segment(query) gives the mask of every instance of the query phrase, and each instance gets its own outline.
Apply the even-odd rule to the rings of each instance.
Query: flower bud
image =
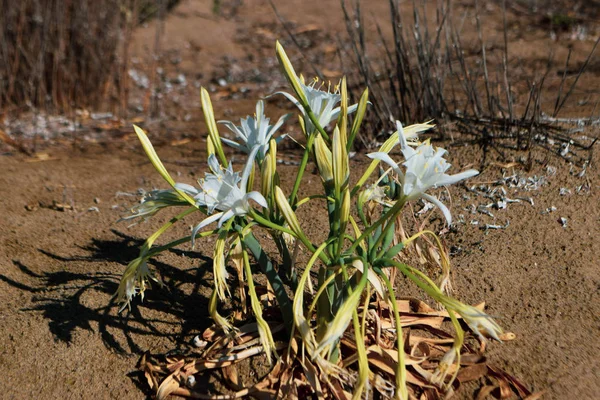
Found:
[[[210,139],[214,147],[214,151],[219,158],[222,163],[226,165],[226,158],[224,154],[219,133],[218,130],[215,119],[212,105],[208,91],[203,87],[201,89],[201,102],[206,125],[208,129]]]
[[[275,186],[275,199],[278,207],[280,211],[284,217],[291,230],[299,237],[303,236],[303,233],[301,229],[296,215],[289,204],[286,197],[282,191],[279,186]]]
[[[229,292],[226,281],[228,277],[228,273],[226,269],[225,262],[225,243],[227,236],[226,234],[222,233],[217,240],[216,243],[213,255],[213,271],[214,279],[218,297],[223,300],[226,299],[225,292]]]
[[[210,136],[208,136],[207,139],[207,158],[209,158],[213,155],[215,155],[215,147]]]
[[[333,135],[332,144],[332,164],[334,183],[336,189],[336,193],[340,193],[343,188],[347,185],[349,174],[349,161],[344,138],[336,125]]]
[[[277,40],[276,47],[276,53],[279,63],[283,70],[285,76],[292,87],[301,105],[305,107],[309,106],[308,100],[294,69],[282,45]]]
[[[269,146],[269,151],[264,161],[262,166],[261,177],[261,192],[264,197],[268,199],[272,190],[274,177],[276,170],[276,144],[274,139],[271,139]]]
[[[503,332],[502,328],[496,323],[492,317],[475,307],[458,302],[455,302],[458,304],[453,304],[454,311],[461,315],[463,319],[471,329],[480,339],[484,341],[489,337],[501,342],[500,336]]]
[[[342,201],[340,209],[340,233],[344,233],[349,218],[350,210],[350,193],[348,189],[345,189],[342,195]]]
[[[314,150],[315,156],[321,177],[324,182],[328,182],[333,180],[334,176],[333,176],[332,153],[327,146],[323,138],[318,134],[315,139],[314,146]]]

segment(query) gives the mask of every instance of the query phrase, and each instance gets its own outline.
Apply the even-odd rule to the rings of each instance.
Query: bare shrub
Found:
[[[0,100],[0,109],[30,107],[61,110],[73,107],[98,106],[107,101],[124,95],[126,74],[123,65],[127,63],[127,59],[119,60],[118,52],[123,51],[127,55],[127,41],[135,20],[134,15],[136,0],[121,1],[115,0],[84,0],[80,1],[62,0],[39,1],[33,0],[13,1],[1,0],[0,5]]]
[[[540,144],[552,152],[563,155],[565,146],[572,149],[590,149],[592,144],[575,140],[568,135],[570,130],[557,126],[555,122],[570,122],[566,120],[558,120],[557,116],[573,92],[595,51],[598,40],[584,62],[573,74],[558,73],[553,54],[549,54],[546,67],[531,74],[511,74],[511,69],[520,63],[520,59],[510,58],[507,22],[507,5],[505,1],[500,3],[503,28],[501,43],[487,43],[482,26],[481,9],[485,4],[475,1],[476,39],[466,43],[462,30],[466,14],[457,16],[451,1],[437,1],[434,14],[430,2],[412,2],[412,15],[400,12],[398,0],[389,0],[392,37],[386,37],[379,19],[377,23],[378,40],[382,50],[374,51],[367,45],[375,40],[367,37],[360,1],[354,0],[350,6],[342,0],[342,8],[350,41],[350,51],[345,53],[354,63],[347,63],[347,71],[358,70],[358,74],[349,74],[350,88],[362,83],[369,88],[374,111],[370,120],[370,135],[360,137],[363,147],[371,147],[386,136],[394,120],[399,119],[405,123],[433,119],[440,125],[442,135],[451,134],[447,126],[457,127],[460,131],[469,135],[485,150],[494,150],[504,157],[503,149],[529,150],[533,144]],[[545,115],[542,109],[542,94],[548,95],[544,85],[550,72],[560,75],[559,87],[552,103],[554,108]],[[579,125],[595,122],[595,118],[575,118]],[[574,157],[569,158],[584,163],[588,156]],[[517,85],[527,88],[517,93],[515,89]],[[570,52],[563,70],[568,70]]]

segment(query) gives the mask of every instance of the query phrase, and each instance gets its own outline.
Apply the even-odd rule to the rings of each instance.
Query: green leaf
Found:
[[[368,274],[362,274],[360,281],[346,300],[340,307],[335,315],[333,320],[329,325],[316,350],[317,354],[325,350],[329,350],[331,345],[337,341],[344,333],[351,321],[353,313],[357,309],[363,292],[368,282]]]
[[[243,241],[246,248],[251,252],[269,281],[272,287],[281,310],[285,326],[288,333],[292,333],[293,321],[293,314],[292,305],[285,290],[284,284],[270,260],[253,234],[250,233],[245,236]]]
[[[150,160],[152,164],[159,173],[175,190],[178,194],[192,205],[196,207],[195,201],[188,195],[175,187],[175,183],[161,161],[146,134],[142,129],[135,125],[133,125],[135,132],[139,139],[142,145],[145,152]]]
[[[159,173],[172,187],[175,183],[161,161],[154,149],[149,139],[144,131],[136,125],[133,125],[135,132],[139,139],[142,144],[144,150],[151,162],[155,168]]]
[[[358,131],[359,130],[365,115],[366,109],[368,102],[368,87],[363,93],[359,102],[358,108],[348,140],[347,145],[347,150],[350,151]]]
[[[228,163],[223,151],[222,145],[216,122],[212,105],[208,91],[203,87],[201,89],[201,101],[203,113],[205,118],[205,122],[208,129],[211,142],[212,146],[214,146],[214,149],[222,164],[226,166]]]
[[[382,258],[387,258],[391,259],[395,257],[404,247],[404,244],[401,242],[387,250],[385,254],[384,254]]]

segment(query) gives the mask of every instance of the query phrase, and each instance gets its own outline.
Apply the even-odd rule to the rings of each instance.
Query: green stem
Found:
[[[387,265],[393,266],[397,268],[408,278],[435,300],[443,304],[442,297],[446,297],[437,286],[431,279],[421,272],[403,263],[401,263],[391,259],[385,259],[381,261]]]
[[[244,248],[243,253],[243,262],[246,275],[246,280],[251,301],[251,306],[255,316],[259,330],[259,334],[261,337],[261,341],[263,345],[263,349],[266,353],[268,362],[271,363],[271,356],[272,352],[275,348],[275,344],[273,338],[271,330],[263,317],[261,303],[257,295],[254,284],[252,271],[250,265],[247,251]]]
[[[383,229],[380,236],[377,239],[374,245],[375,252],[382,242],[392,227],[395,227],[395,215],[392,219],[388,220],[388,222]],[[380,252],[377,252],[378,256],[380,256],[387,250],[383,247]]]
[[[148,251],[147,257],[152,257],[166,250],[168,250],[181,244],[186,243],[191,241],[191,236],[186,236],[186,237],[178,239],[164,245],[155,247]],[[196,234],[195,239],[206,237],[218,233],[218,228],[217,230],[207,231]]]
[[[152,246],[155,240],[159,237],[174,224],[188,215],[199,210],[195,207],[190,207],[181,213],[177,215],[170,220],[149,237],[145,242],[142,247],[142,252],[147,252]]]
[[[359,245],[360,243],[382,224],[386,221],[393,219],[395,219],[396,215],[401,211],[405,203],[403,199],[396,201],[393,207],[388,210],[382,217],[364,231],[358,239],[356,239],[349,249],[348,252],[352,253]]]
[[[270,229],[278,230],[279,231],[290,234],[290,235],[299,239],[311,253],[315,253],[316,250],[312,243],[303,235],[298,235],[294,232],[287,228],[272,222],[263,217],[259,214],[254,211],[251,211],[251,216],[255,221],[264,226]],[[329,265],[330,263],[329,257],[321,252],[318,257],[326,264]]]
[[[318,131],[329,143],[330,138],[324,129],[320,124],[316,116],[312,110],[308,105],[303,105],[304,110],[311,121],[317,132],[309,133],[305,150],[296,179],[292,192],[290,196],[289,201],[293,208],[295,204],[295,199],[300,186],[300,182],[304,173],[312,146]]]
[[[388,290],[396,324],[396,329],[398,353],[398,365],[396,375],[396,382],[397,398],[404,399],[409,399],[406,384],[406,369],[405,364],[404,341],[399,312],[392,284],[388,278],[383,272],[380,276],[384,281]]]
[[[295,292],[298,284],[298,280],[295,268],[291,254],[286,242],[282,235],[278,232],[272,231],[271,237],[275,243],[278,250],[282,257],[282,266],[279,270],[280,275],[283,275],[282,279],[283,279],[290,285],[291,289]]]
[[[320,342],[326,333],[329,322],[333,319],[332,304],[333,299],[329,290],[331,283],[337,274],[335,271],[329,271],[325,266],[320,266],[318,273],[318,281],[319,289],[311,307],[313,308],[316,299],[317,313],[316,319],[317,325],[317,330],[316,334],[318,343]]]
[[[291,194],[289,198],[289,202],[293,209],[295,207],[296,201],[297,193],[299,189],[303,175],[305,171],[306,167],[313,144],[316,137],[316,133],[309,135],[307,141],[306,147],[301,161]]]
[[[269,281],[274,292],[279,305],[287,332],[291,334],[293,325],[293,312],[292,305],[286,292],[284,284],[267,255],[263,250],[260,244],[251,232],[250,233],[243,238],[244,246],[251,252]]]
[[[328,142],[330,141],[330,137],[329,136],[324,129],[320,124],[316,116],[312,110],[308,107],[304,107],[307,114],[313,125],[317,130]]]
[[[251,210],[250,214],[253,219],[260,224],[270,229],[276,230],[297,237],[297,236],[292,230],[281,225],[275,223],[265,218],[256,212]]]

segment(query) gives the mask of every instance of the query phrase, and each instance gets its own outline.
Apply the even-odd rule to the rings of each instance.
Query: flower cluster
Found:
[[[223,168],[219,163],[215,155],[209,155],[208,163],[212,173],[206,173],[205,178],[199,180],[200,190],[188,184],[177,183],[175,187],[193,197],[198,207],[205,207],[211,215],[195,226],[192,232],[192,241],[199,230],[218,220],[218,227],[222,226],[224,222],[235,216],[244,216],[251,211],[250,199],[261,206],[267,208],[266,200],[260,192],[255,191],[247,192],[249,179],[254,157],[259,149],[256,145],[249,156],[241,177],[232,168],[231,163],[227,168]],[[220,211],[213,215],[214,210]]]
[[[318,87],[319,82],[316,78],[311,84],[307,85],[301,80],[299,83],[302,93],[301,98],[305,98],[307,103],[307,108],[297,99],[292,94],[285,92],[277,92],[276,94],[282,94],[298,107],[303,116],[306,131],[309,135],[314,132],[316,128],[308,113],[313,112],[319,125],[322,129],[328,126],[339,117],[341,110],[339,104],[341,100],[339,85],[336,85],[333,91],[331,89],[331,84],[328,84],[327,90],[322,90],[323,84]],[[356,111],[358,104],[354,104],[348,108],[348,113],[352,113]]]
[[[239,143],[226,138],[220,138],[224,143],[238,150],[248,154],[252,153],[253,149],[259,149],[256,156],[259,163],[264,159],[269,149],[269,141],[277,131],[290,116],[290,113],[283,116],[272,126],[269,124],[271,120],[264,115],[264,100],[259,100],[256,106],[256,113],[254,117],[249,116],[240,120],[240,125],[236,126],[232,121],[219,121],[235,134],[239,141]],[[277,144],[287,136],[283,134],[276,139]]]
[[[443,213],[449,225],[453,222],[450,211],[443,203],[433,196],[425,192],[430,189],[450,185],[471,177],[476,176],[479,172],[472,169],[453,175],[445,174],[451,165],[443,158],[447,151],[442,148],[434,148],[427,140],[414,148],[408,145],[401,123],[397,121],[397,129],[398,140],[404,159],[403,163],[404,171],[399,167],[399,163],[395,162],[386,152],[378,152],[367,154],[371,158],[376,159],[384,162],[390,166],[396,174],[402,189],[402,194],[398,201],[409,201],[424,198],[438,207]]]
[[[220,137],[208,92],[202,88],[201,101],[208,131],[207,150],[208,171],[195,185],[176,183],[160,160],[144,131],[134,127],[148,158],[171,188],[149,192],[125,219],[147,218],[168,207],[187,207],[166,223],[145,242],[139,256],[129,264],[122,278],[116,296],[127,305],[136,294],[142,296],[152,280],[158,281],[151,272],[148,261],[161,251],[208,236],[216,237],[212,253],[214,289],[209,301],[209,315],[226,335],[236,331],[232,319],[219,313],[219,305],[229,294],[227,263],[233,263],[237,274],[241,302],[248,300],[255,319],[261,347],[269,361],[277,352],[269,321],[263,317],[264,302],[258,297],[254,274],[263,273],[280,309],[281,318],[288,333],[299,332],[302,349],[297,351],[314,372],[314,377],[339,378],[344,372],[340,341],[344,335],[354,335],[357,369],[354,391],[356,399],[368,391],[371,375],[365,342],[371,295],[389,304],[394,313],[397,357],[395,376],[396,398],[408,399],[404,336],[396,301],[392,271],[401,273],[445,308],[456,332],[453,348],[442,358],[439,369],[431,375],[430,384],[449,386],[447,375],[458,369],[463,339],[460,317],[482,341],[487,337],[500,340],[502,329],[483,311],[447,296],[443,291],[450,269],[444,247],[436,234],[422,229],[402,242],[397,239],[405,233],[397,224],[408,202],[425,198],[441,210],[449,225],[452,221],[450,210],[428,191],[432,189],[453,184],[479,174],[473,169],[451,175],[447,173],[451,166],[445,159],[446,152],[418,135],[434,126],[428,123],[404,127],[397,121],[396,131],[376,152],[366,155],[373,160],[357,182],[353,184],[349,154],[369,104],[367,89],[356,104],[350,105],[345,77],[333,90],[314,81],[308,85],[297,76],[283,48],[277,44],[277,56],[294,93],[280,92],[300,110],[299,125],[305,135],[306,143],[293,183],[288,186],[281,182],[277,169],[277,145],[286,135],[275,136],[290,115],[283,115],[273,126],[265,115],[264,100],[257,101],[255,114],[241,119],[239,126],[230,121],[218,121],[235,135],[235,140]],[[437,244],[436,251],[443,258],[441,284],[437,284],[426,273],[398,261],[400,252],[423,233],[432,234]],[[316,199],[324,203],[329,225],[325,240],[319,244],[305,232],[297,211],[299,207]],[[153,243],[176,222],[203,213],[192,225],[191,235],[157,247]],[[310,162],[317,168],[321,177],[323,193],[302,198],[301,184]],[[236,172],[225,154],[222,143],[247,155],[242,171]],[[404,159],[396,162],[389,154],[398,145]],[[308,260],[303,266],[301,276],[295,271],[297,259]],[[309,308],[303,298],[308,290],[315,294]],[[374,172],[382,162],[390,168],[378,175]],[[257,175],[261,191],[252,190]],[[264,246],[265,238],[273,239],[274,246]],[[299,251],[307,252],[309,257],[296,257]],[[216,223],[212,230],[203,228]],[[318,290],[311,290],[314,281]],[[272,248],[279,252],[274,258]],[[362,303],[364,310],[357,314]],[[350,124],[350,113],[355,113]]]

